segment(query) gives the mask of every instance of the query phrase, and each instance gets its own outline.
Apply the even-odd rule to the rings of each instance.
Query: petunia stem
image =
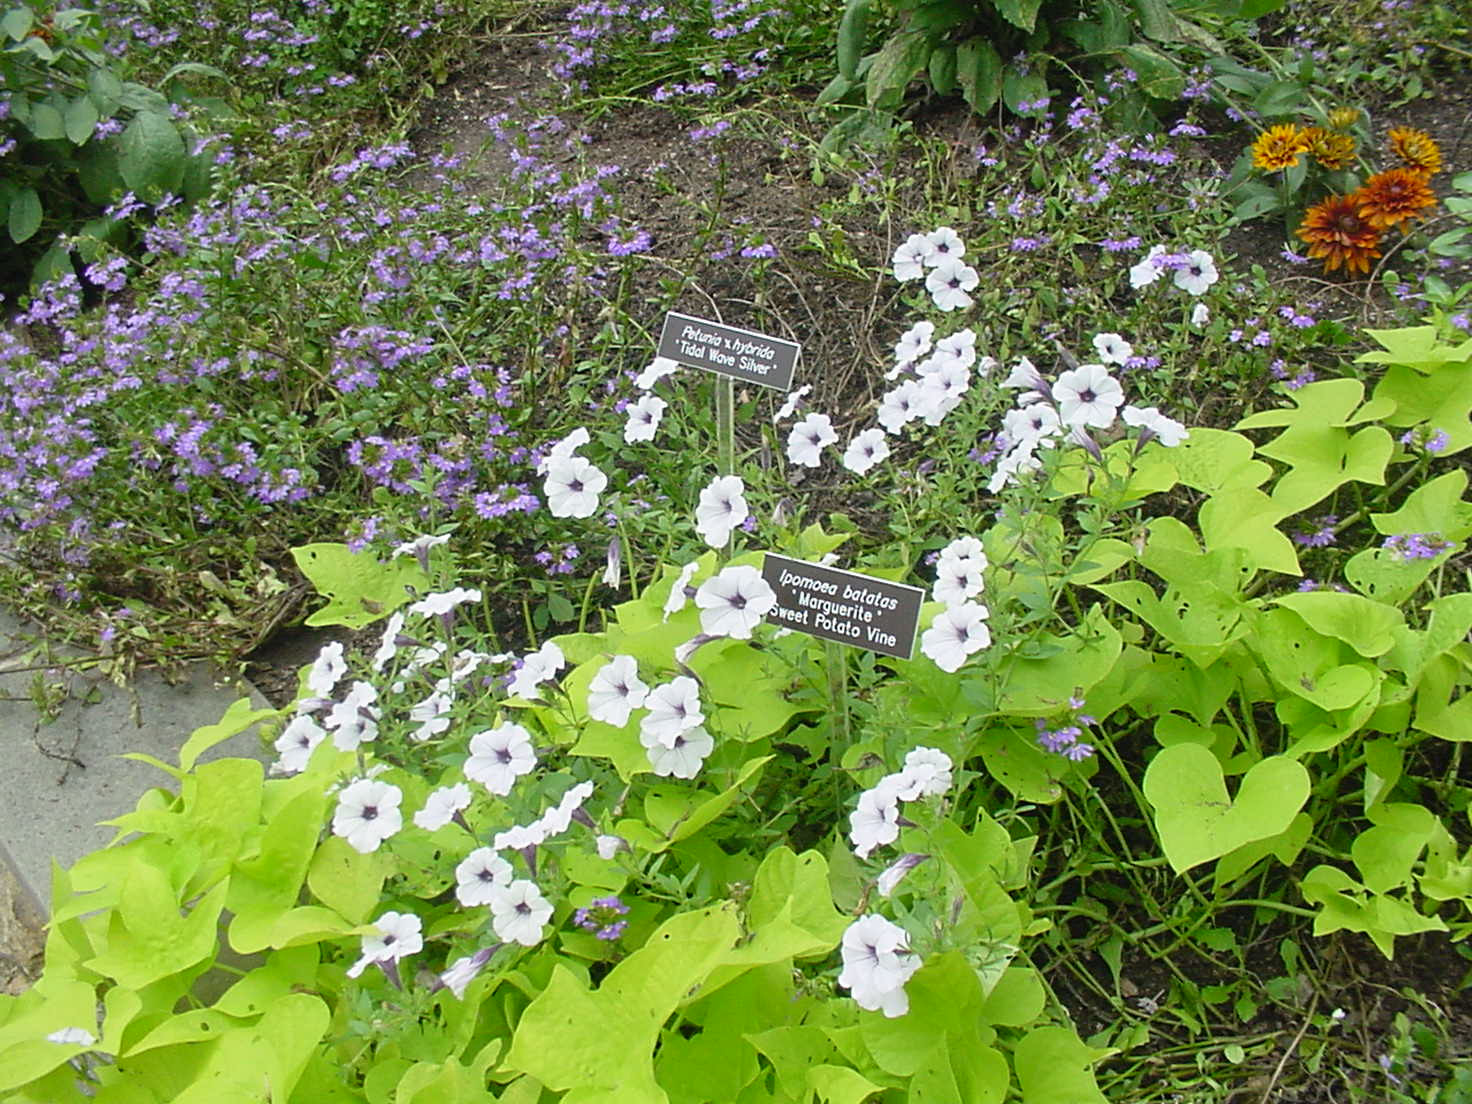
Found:
[[[824,646],[831,718],[837,745],[840,749],[846,749],[850,741],[851,730],[846,691],[847,675],[846,656],[837,642],[826,641]]]
[[[718,463],[718,476],[735,476],[734,408],[734,381],[731,377],[721,376],[716,381],[716,408]],[[732,553],[734,544],[734,530],[728,537],[724,553],[728,559]]]

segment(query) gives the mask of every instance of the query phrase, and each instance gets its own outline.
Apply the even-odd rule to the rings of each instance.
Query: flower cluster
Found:
[[[979,276],[975,269],[961,261],[966,251],[964,242],[951,227],[943,226],[931,232],[911,234],[892,257],[892,270],[895,278],[902,282],[923,279],[936,307],[945,312],[972,307],[973,301],[968,293],[979,285]]]
[[[1396,226],[1407,232],[1412,222],[1438,202],[1430,186],[1430,177],[1442,168],[1442,156],[1436,142],[1424,132],[1410,128],[1392,128],[1389,140],[1390,149],[1403,164],[1372,175],[1363,185],[1345,195],[1331,194],[1308,208],[1295,234],[1309,244],[1308,256],[1323,260],[1326,272],[1369,273],[1370,263],[1381,255],[1381,234]]]
[[[1055,728],[1049,728],[1047,723],[1040,717],[1035,720],[1037,743],[1046,750],[1074,761],[1079,761],[1092,757],[1095,750],[1093,746],[1082,741],[1083,730],[1097,722],[1092,716],[1082,712],[1086,702],[1080,697],[1074,696],[1069,701],[1070,715]]]
[[[878,847],[893,843],[898,837],[901,818],[899,803],[944,795],[952,785],[952,762],[944,752],[932,748],[917,747],[907,753],[902,770],[883,776],[876,785],[860,794],[856,809],[850,816],[850,840],[858,857],[866,858]]]
[[[1203,250],[1171,253],[1164,245],[1158,244],[1151,247],[1144,258],[1130,269],[1129,276],[1132,288],[1139,290],[1156,282],[1167,271],[1171,272],[1173,285],[1193,296],[1202,296],[1220,277],[1213,257]]]

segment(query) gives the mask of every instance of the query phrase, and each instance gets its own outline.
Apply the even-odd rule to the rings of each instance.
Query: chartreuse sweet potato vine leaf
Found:
[[[1273,503],[1287,514],[1298,512],[1322,500],[1347,481],[1384,484],[1384,471],[1395,447],[1389,432],[1378,426],[1369,426],[1353,433],[1350,427],[1388,415],[1396,406],[1389,398],[1377,397],[1362,405],[1363,385],[1356,379],[1337,379],[1310,384],[1293,395],[1295,407],[1258,412],[1239,421],[1237,429],[1284,426],[1283,432],[1266,445],[1259,446],[1256,452],[1291,466],[1272,489]]]
[[[1211,751],[1195,743],[1180,743],[1160,750],[1145,772],[1143,792],[1155,811],[1155,823],[1167,861],[1178,874],[1223,856],[1245,844],[1285,832],[1309,796],[1310,778],[1302,763],[1281,756],[1262,759],[1244,775],[1235,798],[1228,794],[1221,764]]]
[[[354,553],[342,543],[315,543],[293,548],[292,555],[298,567],[320,593],[329,599],[327,604],[307,617],[305,623],[310,626],[340,625],[351,628],[361,628],[391,613],[411,599],[411,590],[423,594],[429,586],[429,579],[412,556],[397,557],[384,564],[367,552]]]

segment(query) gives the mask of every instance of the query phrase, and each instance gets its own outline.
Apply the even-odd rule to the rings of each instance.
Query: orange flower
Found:
[[[1266,171],[1278,171],[1297,164],[1301,153],[1307,151],[1308,143],[1305,133],[1293,124],[1281,124],[1265,131],[1252,143],[1253,165]]]
[[[1436,199],[1429,186],[1428,175],[1412,169],[1390,169],[1374,175],[1350,198],[1355,204],[1360,217],[1378,231],[1404,222],[1416,216],[1420,210],[1436,205]]]
[[[1333,272],[1342,265],[1348,273],[1357,272],[1368,274],[1371,260],[1380,256],[1378,232],[1359,214],[1355,197],[1331,196],[1308,208],[1296,233],[1299,237],[1310,243],[1309,256],[1324,259],[1326,272]]]
[[[1316,126],[1308,128],[1303,132],[1307,143],[1307,152],[1323,167],[1332,170],[1347,169],[1353,162],[1357,147],[1354,138],[1348,134],[1336,133]]]
[[[1438,144],[1424,131],[1407,127],[1397,127],[1390,130],[1388,135],[1390,150],[1409,168],[1430,175],[1442,169],[1442,156]]]

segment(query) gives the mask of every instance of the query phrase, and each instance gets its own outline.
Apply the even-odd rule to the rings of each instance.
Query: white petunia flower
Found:
[[[295,774],[305,770],[315,749],[326,736],[326,731],[316,723],[310,715],[303,714],[293,718],[273,744],[279,755],[271,767],[272,773]]]
[[[894,360],[897,365],[906,365],[919,360],[926,356],[932,348],[932,339],[935,329],[934,322],[922,321],[915,324],[900,337],[894,347]]]
[[[593,719],[621,728],[627,723],[632,710],[644,704],[649,688],[639,677],[636,658],[628,655],[616,655],[596,672],[589,684],[586,705],[588,713]]]
[[[518,777],[530,772],[536,766],[536,755],[529,732],[518,724],[507,722],[494,728],[472,735],[469,741],[470,757],[464,764],[464,772],[467,778],[481,783],[493,795],[504,796],[510,793]]]
[[[969,390],[971,372],[965,365],[955,361],[948,361],[938,365],[935,370],[925,375],[921,380],[920,405],[923,410],[922,417],[928,426],[938,426],[945,417],[960,404],[962,396]]]
[[[519,851],[542,844],[546,837],[545,828],[539,818],[526,825],[517,825],[497,833],[492,838],[491,847],[495,850],[507,849]]]
[[[474,850],[455,867],[457,884],[455,896],[462,906],[469,907],[491,904],[495,888],[508,886],[512,882],[514,874],[512,866],[491,847],[481,847]]]
[[[938,749],[919,746],[907,753],[901,775],[906,780],[906,786],[900,800],[913,800],[920,797],[932,797],[944,795],[952,785],[953,762],[947,754]]]
[[[701,626],[704,633],[740,639],[750,639],[755,627],[776,604],[776,594],[755,567],[740,565],[726,568],[703,584],[696,593],[695,602],[700,609]]]
[[[929,248],[924,262],[930,266],[938,265],[947,259],[958,259],[965,255],[966,248],[963,241],[950,226],[942,226],[925,235]]]
[[[815,468],[821,465],[821,454],[824,448],[837,441],[838,437],[832,426],[830,416],[820,413],[811,413],[794,426],[789,435],[786,447],[786,455],[792,463]]]
[[[950,674],[959,669],[969,656],[989,646],[992,640],[986,622],[989,612],[985,606],[968,601],[942,610],[922,636],[922,652],[942,670]]]
[[[548,464],[543,490],[550,511],[554,517],[586,518],[591,516],[597,509],[600,494],[607,487],[607,476],[589,461],[579,456],[551,459]]]
[[[473,955],[463,956],[450,965],[439,977],[439,983],[450,990],[457,1000],[462,999],[469,984],[478,976],[500,945],[499,944],[476,951]]]
[[[1050,392],[1050,385],[1028,357],[1022,356],[1006,378],[1001,383],[1001,387],[1019,389],[1018,402],[1019,406],[1027,406],[1042,399]]]
[[[396,558],[402,556],[412,556],[423,560],[431,548],[447,543],[450,538],[449,534],[436,535],[426,534],[418,537],[413,540],[399,544],[393,551],[391,558]]]
[[[912,870],[929,857],[929,855],[911,852],[901,856],[881,873],[876,880],[876,887],[881,897],[889,899],[900,881]]]
[[[1211,313],[1206,304],[1198,302],[1193,308],[1190,317],[1190,323],[1193,327],[1201,328],[1207,325],[1210,321]]]
[[[479,589],[456,587],[448,591],[428,594],[423,598],[411,604],[408,608],[410,612],[426,616],[444,615],[461,604],[481,601],[482,593]]]
[[[1127,425],[1139,427],[1145,431],[1142,437],[1150,436],[1156,438],[1166,447],[1175,447],[1189,436],[1188,430],[1180,423],[1162,414],[1154,407],[1139,408],[1127,405],[1123,408],[1122,417]]]
[[[361,937],[361,956],[346,972],[348,977],[357,978],[368,965],[394,963],[411,954],[419,952],[423,948],[422,923],[419,917],[411,913],[387,911],[374,922],[376,933]]]
[[[666,744],[662,739],[651,736],[641,731],[640,739],[655,775],[662,777],[674,777],[687,780],[696,777],[706,759],[713,749],[713,739],[703,727],[695,727],[674,735],[672,743]]]
[[[841,461],[844,468],[858,475],[862,476],[889,456],[891,451],[882,428],[871,427],[859,433],[851,440],[844,453]]]
[[[653,440],[663,414],[668,404],[663,399],[651,394],[646,394],[627,408],[627,419],[624,431],[624,439],[626,443],[632,443]]]
[[[1009,442],[1035,442],[1060,436],[1065,430],[1057,409],[1049,403],[1038,401],[1013,409],[1004,414],[1002,432]]]
[[[965,309],[973,306],[973,301],[967,293],[979,285],[979,277],[975,270],[954,257],[948,256],[942,258],[926,277],[926,287],[938,309],[948,312],[957,309]]]
[[[812,385],[805,385],[787,394],[783,403],[773,415],[772,420],[774,424],[782,421],[791,416],[796,410],[798,403],[808,394],[812,391]]]
[[[920,395],[920,382],[911,378],[904,381],[883,396],[877,414],[877,420],[886,432],[892,435],[898,435],[906,424],[920,416],[917,410],[917,405]]]
[[[523,878],[494,888],[490,906],[493,918],[492,925],[497,936],[507,942],[515,942],[528,947],[535,946],[542,940],[543,928],[553,913],[553,907],[543,896],[536,884]]]
[[[556,460],[564,460],[575,455],[576,451],[590,441],[590,435],[586,427],[579,427],[551,446],[547,454],[538,462],[536,470],[538,475],[546,475],[552,462]]]
[[[600,858],[606,861],[611,861],[622,850],[631,850],[628,843],[620,836],[609,834],[598,834],[595,840],[595,847]]]
[[[744,494],[744,484],[738,475],[716,477],[701,491],[696,511],[696,530],[703,540],[712,547],[721,548],[728,542],[731,532],[750,516]]]
[[[924,274],[924,262],[932,252],[931,244],[926,234],[916,233],[910,235],[896,250],[892,257],[892,271],[896,280],[904,282],[922,278]]]
[[[513,674],[507,690],[509,696],[532,700],[538,696],[536,688],[542,683],[552,679],[566,663],[565,656],[560,647],[553,641],[546,641],[538,651],[525,656]]]
[[[1155,282],[1162,275],[1162,270],[1156,263],[1157,258],[1166,255],[1166,249],[1164,245],[1156,245],[1151,247],[1146,256],[1129,270],[1129,276],[1132,288],[1138,290]]]
[[[451,723],[450,713],[454,700],[447,683],[445,688],[437,689],[424,699],[412,706],[409,713],[409,721],[418,723],[418,728],[409,737],[416,742],[424,742],[448,730]]]
[[[690,581],[700,566],[698,561],[691,561],[683,566],[674,583],[663,607],[664,620],[677,613],[683,609],[688,599],[686,591]]]
[[[1132,345],[1117,333],[1105,332],[1094,335],[1092,342],[1101,362],[1106,365],[1124,365],[1134,353]]]
[[[378,647],[372,659],[372,670],[380,673],[398,652],[398,638],[404,628],[405,616],[401,611],[395,611],[390,617],[386,625]]]
[[[699,699],[699,686],[695,679],[682,675],[649,691],[644,704],[648,712],[640,721],[641,740],[646,736],[668,747],[673,747],[677,735],[702,725],[705,719]]]
[[[989,565],[981,540],[972,536],[962,536],[954,539],[941,549],[938,555],[939,560],[978,560],[982,569]]]
[[[46,1041],[62,1045],[78,1045],[86,1047],[91,1047],[98,1041],[97,1037],[86,1029],[81,1027],[70,1026],[53,1031],[45,1037]]]
[[[376,704],[378,693],[371,683],[356,681],[342,702],[334,705],[325,719],[325,727],[334,732],[333,743],[341,751],[354,752],[361,744],[376,739],[378,732],[377,722],[381,714]]]
[[[329,696],[339,680],[347,670],[347,665],[343,657],[344,645],[340,642],[332,642],[323,646],[308,672],[307,685],[313,696],[324,697]]]
[[[1124,398],[1121,386],[1101,364],[1085,364],[1060,375],[1052,390],[1052,397],[1058,405],[1059,416],[1064,425],[1071,427],[1084,426],[1107,428],[1113,424],[1119,407],[1123,404]]]
[[[651,390],[659,380],[671,375],[678,371],[680,366],[674,359],[656,356],[635,379],[635,387],[640,390],[647,391]]]
[[[428,795],[424,807],[414,814],[413,821],[415,825],[427,831],[435,831],[451,822],[455,815],[470,805],[472,795],[469,786],[464,783],[457,783],[450,786],[436,789]]]
[[[898,819],[899,815],[898,799],[891,787],[877,786],[860,794],[857,808],[850,816],[850,838],[857,856],[865,859],[877,847],[893,843],[899,835]]]
[[[1202,250],[1195,250],[1188,254],[1188,263],[1174,271],[1173,278],[1176,286],[1194,296],[1200,296],[1220,278],[1212,255]]]
[[[958,605],[981,593],[984,589],[984,578],[982,565],[971,559],[949,559],[942,558],[936,564],[936,579],[932,589],[933,598],[950,606]]]
[[[975,348],[976,335],[973,329],[963,328],[937,341],[935,346],[934,357],[942,365],[952,361],[958,363],[963,367],[969,368],[976,362],[977,356]]]
[[[904,985],[921,968],[920,957],[910,953],[908,935],[902,928],[875,913],[854,921],[844,933],[841,948],[843,966],[837,984],[848,989],[859,1006],[869,1011],[881,1011],[888,1019],[904,1015],[909,1007]]]
[[[1051,447],[1052,438],[1042,438],[1037,440],[1028,440],[1020,441],[1011,450],[998,460],[992,477],[989,481],[989,490],[994,494],[999,492],[1020,473],[1036,471],[1041,468],[1042,460],[1035,454],[1038,447]]]
[[[402,827],[402,815],[399,807],[402,800],[402,791],[392,784],[371,779],[360,779],[341,789],[332,823],[332,833],[342,838],[357,851],[364,854],[374,852],[383,842],[399,832]]]

